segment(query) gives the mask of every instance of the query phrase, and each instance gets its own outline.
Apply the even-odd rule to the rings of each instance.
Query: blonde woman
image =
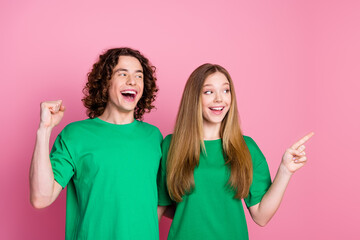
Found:
[[[308,134],[285,151],[275,179],[271,182],[268,166],[264,156],[253,139],[242,135],[239,123],[236,99],[233,82],[228,72],[221,65],[205,64],[197,68],[191,75],[186,83],[177,117],[174,133],[165,138],[162,145],[163,157],[158,177],[159,203],[159,216],[161,217],[167,206],[175,206],[175,211],[168,238],[182,240],[199,239],[204,240],[217,239],[248,239],[247,225],[241,200],[244,200],[253,220],[260,226],[265,226],[276,212],[280,204],[288,183],[293,173],[305,165],[307,160],[304,150],[304,144],[314,133]]]

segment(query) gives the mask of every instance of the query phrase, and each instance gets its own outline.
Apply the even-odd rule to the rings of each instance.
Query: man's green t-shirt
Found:
[[[157,173],[160,165],[162,135],[156,127],[146,123],[137,121],[122,125],[112,124],[96,118],[72,123],[66,126],[58,136],[53,146],[50,157],[55,179],[64,189],[67,185],[66,230],[66,239],[155,239],[159,238],[158,228],[157,205],[158,200],[157,189]]]
[[[230,169],[225,163],[223,153],[221,139],[217,140],[205,141],[206,154],[201,153],[199,163],[194,172],[195,189],[189,194],[183,196],[183,201],[178,203],[173,202],[169,196],[166,184],[166,163],[169,147],[171,140],[171,134],[164,139],[162,146],[163,155],[158,181],[159,205],[165,206],[173,204],[177,205],[173,221],[171,225],[168,237],[169,240],[191,240],[248,239],[248,231],[242,203],[241,200],[234,198],[234,191],[229,188],[227,183],[230,175]],[[248,197],[244,199],[246,206],[249,207],[259,203],[271,184],[271,179],[267,163],[262,153],[256,144],[250,137],[244,136],[245,141],[249,149],[253,164],[253,180]]]

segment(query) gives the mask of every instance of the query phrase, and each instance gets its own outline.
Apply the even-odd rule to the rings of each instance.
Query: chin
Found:
[[[210,125],[216,125],[221,124],[224,118],[219,119],[215,119],[207,118],[209,119],[204,119],[204,123],[206,123]]]

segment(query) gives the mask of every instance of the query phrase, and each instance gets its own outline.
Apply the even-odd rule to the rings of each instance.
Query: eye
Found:
[[[127,76],[127,74],[125,73],[120,73],[117,75],[122,76]]]
[[[136,75],[136,78],[142,79],[144,77],[141,75]]]
[[[224,93],[230,93],[230,89],[226,89],[225,91],[224,89]]]
[[[213,92],[209,90],[206,91],[204,91],[204,94],[209,95]]]

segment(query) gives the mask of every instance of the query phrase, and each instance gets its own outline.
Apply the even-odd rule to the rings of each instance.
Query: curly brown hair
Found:
[[[103,54],[99,56],[99,60],[94,64],[92,70],[88,74],[88,81],[83,89],[84,97],[82,101],[87,110],[87,114],[89,118],[94,118],[102,115],[108,102],[109,94],[108,96],[109,83],[112,76],[114,67],[118,64],[119,56],[132,56],[139,60],[143,69],[144,79],[144,88],[142,96],[135,107],[134,116],[135,119],[142,120],[145,112],[150,112],[155,106],[151,105],[155,100],[158,89],[156,83],[156,78],[155,74],[156,68],[151,64],[147,58],[142,55],[139,51],[129,48],[114,48],[108,50]]]

